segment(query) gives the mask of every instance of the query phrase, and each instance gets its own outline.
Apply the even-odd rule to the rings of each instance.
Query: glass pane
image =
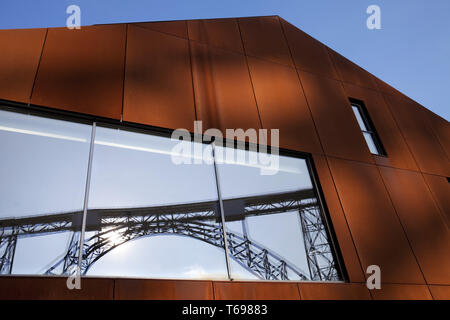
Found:
[[[352,106],[353,111],[356,117],[358,123],[362,131],[368,131],[368,130],[364,122],[360,113],[360,111],[358,107],[354,106]]]
[[[80,235],[82,214],[90,144],[91,126],[63,121],[4,111],[0,111],[0,147],[2,154],[0,161],[0,273],[5,274],[65,274],[77,264],[78,240]]]
[[[175,164],[172,160],[173,147],[180,142],[167,138],[107,128],[98,127],[96,131],[86,236],[84,246],[83,272],[89,275],[162,278],[227,279],[227,274],[223,238],[211,148],[200,144],[188,143],[189,148],[200,148],[209,159],[209,163],[196,164],[193,156],[188,158],[192,163]]]
[[[363,134],[370,151],[372,154],[376,154],[379,155],[379,152],[377,147],[375,143],[371,134],[366,132],[363,133]]]
[[[234,159],[225,153],[223,148],[217,147],[218,174],[224,206],[227,237],[230,256],[231,275],[233,279],[290,280],[339,280],[340,276],[336,268],[317,197],[309,173],[306,161],[302,159],[281,156],[277,158],[279,162],[279,169],[263,175],[262,167],[255,160],[258,154],[241,150],[237,151]]]

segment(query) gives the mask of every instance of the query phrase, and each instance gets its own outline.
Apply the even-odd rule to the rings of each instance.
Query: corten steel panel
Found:
[[[187,33],[187,28],[186,21],[183,20],[179,21],[174,21],[158,22],[136,23],[132,25],[137,26],[149,29],[160,32],[169,34],[187,39],[188,38]]]
[[[257,58],[249,57],[248,60],[254,90],[263,127],[267,129],[279,129],[280,139],[280,147],[299,151],[321,153],[322,151],[318,137],[302,89],[296,70],[285,66]]]
[[[426,285],[414,285],[392,284],[383,284],[380,289],[371,290],[371,293],[374,300],[432,300],[432,297]]]
[[[441,210],[442,217],[446,222],[448,227],[450,227],[450,183],[448,182],[446,177],[424,174],[425,181],[430,189],[437,204]]]
[[[381,173],[397,213],[400,218],[423,273],[428,284],[450,284],[450,235],[449,230],[440,213],[425,183],[421,174],[415,172],[384,167],[380,167]]]
[[[437,137],[448,158],[450,159],[450,124],[448,121],[441,117],[428,110],[426,112],[429,116],[430,120],[430,124],[434,130]]]
[[[214,282],[214,294],[216,300],[299,300],[300,298],[299,292],[296,283],[287,283],[275,282],[271,283],[267,282],[239,282],[235,281],[231,282]]]
[[[249,128],[260,129],[260,123],[258,113],[245,57],[239,54],[215,48],[195,42],[191,42],[191,48],[197,119],[202,121],[203,130],[210,128],[219,128],[225,135],[225,129],[241,128],[245,130]]]
[[[31,103],[39,105],[117,119],[121,117],[124,65],[125,43],[126,25],[105,25],[99,26],[84,27],[80,30],[70,30],[66,28],[54,28],[48,29],[48,33],[34,88]]]
[[[188,21],[188,27],[189,39],[197,41],[211,46],[243,53],[242,41],[241,38],[238,24],[236,19],[212,19],[208,20],[196,20]]]
[[[200,281],[178,280],[159,280],[137,279],[116,279],[115,282],[114,299],[117,300],[213,300],[213,289],[211,281]]]
[[[300,295],[302,300],[370,300],[371,297],[367,288],[365,284],[354,284],[344,283],[340,284],[336,283],[299,283]]]
[[[337,73],[342,81],[348,82],[357,85],[377,90],[378,88],[376,81],[374,76],[354,63],[328,47],[328,51],[335,66],[337,70]]]
[[[332,63],[326,48],[323,44],[284,20],[280,19],[294,60],[295,66],[299,69],[324,76],[338,79],[335,69]]]
[[[404,98],[398,95],[384,95],[387,103],[413,155],[413,156],[422,172],[446,176],[450,176],[450,163],[448,158],[433,130],[428,118],[427,111],[409,98]]]
[[[394,95],[404,96],[403,93],[402,93],[390,85],[378,78],[374,76],[373,76],[377,85],[378,91],[382,92],[382,93]]]
[[[2,47],[0,51],[0,99],[29,103],[35,77],[37,70],[46,33],[46,29],[25,29],[23,30],[0,30],[0,43],[2,43]]]
[[[350,282],[365,282],[365,277],[356,250],[344,213],[342,209],[336,189],[330,173],[326,158],[324,156],[313,154],[314,165],[316,169],[318,177],[318,182],[323,192],[326,205],[328,209],[332,224],[332,228],[336,234],[337,242],[337,246],[339,246]]]
[[[450,286],[438,285],[432,285],[428,287],[432,295],[434,300],[450,300]]]
[[[190,63],[188,41],[183,39],[147,29],[130,25],[128,31],[124,96],[123,120],[172,129],[185,128],[192,131],[195,118],[195,113]]]
[[[12,299],[17,300],[27,299],[40,300],[67,300],[72,299],[95,300],[113,300],[113,295],[114,279],[81,278],[81,290],[76,289],[70,290],[66,286],[67,277],[0,277],[0,300]]]
[[[415,258],[412,252],[395,211],[390,200],[377,167],[373,165],[329,157],[330,166],[347,220],[354,239],[356,248],[364,271],[371,265],[378,265],[381,270],[381,281],[385,283],[404,283],[421,284],[425,282]]]
[[[254,18],[242,18],[238,19],[239,24],[246,54],[266,59],[278,63],[284,64],[292,67],[294,66],[290,55],[289,48],[286,42],[281,26],[280,22],[278,17],[258,17]]]
[[[375,156],[374,159],[377,164],[413,170],[418,170],[414,160],[395,121],[392,116],[389,109],[386,104],[382,95],[376,91],[349,84],[344,84],[344,89],[346,92],[347,96],[363,101],[366,108],[387,154],[387,157]]]
[[[373,160],[351,108],[350,104],[339,81],[332,80],[324,77],[320,77],[306,72],[300,72],[300,76],[308,103],[323,147],[326,154],[343,158],[373,163]]]

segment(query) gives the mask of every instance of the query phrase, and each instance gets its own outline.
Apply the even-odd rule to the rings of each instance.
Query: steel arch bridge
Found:
[[[326,229],[319,205],[312,189],[298,191],[241,198],[228,199],[223,201],[226,221],[239,221],[248,216],[266,215],[294,211],[299,213],[308,265],[307,271],[301,269],[272,250],[250,239],[246,233],[242,234],[226,229],[226,235],[230,257],[248,271],[260,279],[273,280],[340,280],[340,275],[335,263]],[[86,223],[86,237],[83,244],[82,274],[86,274],[91,266],[103,256],[120,245],[139,238],[160,235],[179,235],[193,238],[223,249],[225,247],[218,201],[201,202],[139,208],[99,209],[89,210]],[[15,249],[18,238],[70,231],[73,232],[66,254],[58,260],[47,270],[46,274],[65,274],[78,265],[78,259],[82,211],[47,215],[14,219],[0,220],[0,274],[9,274],[12,270]]]

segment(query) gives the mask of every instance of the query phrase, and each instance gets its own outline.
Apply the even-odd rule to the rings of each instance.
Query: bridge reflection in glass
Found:
[[[16,113],[0,110],[0,274],[42,274],[53,264],[66,255],[72,239],[78,237],[81,230],[81,211],[83,207],[91,132],[91,126],[75,123]],[[73,257],[75,264],[78,259],[74,251]],[[63,273],[61,267],[58,272]]]
[[[95,138],[81,272],[86,275],[156,278],[225,279],[297,280],[341,280],[319,201],[305,159],[280,156],[280,169],[275,175],[261,175],[259,166],[243,165],[237,161],[221,158],[223,148],[217,147],[217,155],[213,157],[210,145],[197,145],[209,159],[211,164],[174,164],[171,159],[173,147],[177,142],[163,137],[97,126]],[[89,149],[90,126],[73,124],[73,128],[57,120],[38,118],[45,122],[45,134],[34,134],[26,131],[26,122],[8,123],[4,126],[23,128],[15,131],[2,131],[2,150],[9,148],[9,158],[1,160],[1,167],[8,180],[0,182],[2,201],[0,205],[0,273],[45,274],[62,275],[77,265],[83,207],[83,194]],[[27,198],[23,192],[33,192],[25,188],[27,183],[34,183],[44,173],[50,177],[48,183]],[[8,166],[15,168],[15,160],[27,169],[23,177],[19,174],[8,176],[4,168]],[[16,146],[35,149],[38,156],[24,158]],[[220,188],[226,226],[226,239],[223,230],[217,183]],[[52,125],[67,130],[50,136]],[[65,180],[59,179],[63,171],[70,169],[70,176]],[[23,139],[28,141],[21,145]]]

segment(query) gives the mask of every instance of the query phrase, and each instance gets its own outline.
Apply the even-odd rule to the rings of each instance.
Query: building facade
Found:
[[[449,123],[278,16],[119,24],[89,26],[76,30],[57,28],[0,31],[0,168],[0,298],[107,299],[450,299],[450,128]],[[372,265],[380,268],[381,289],[369,290],[366,284]],[[81,272],[81,290],[66,288],[67,277]],[[175,131],[183,142],[172,139]]]

